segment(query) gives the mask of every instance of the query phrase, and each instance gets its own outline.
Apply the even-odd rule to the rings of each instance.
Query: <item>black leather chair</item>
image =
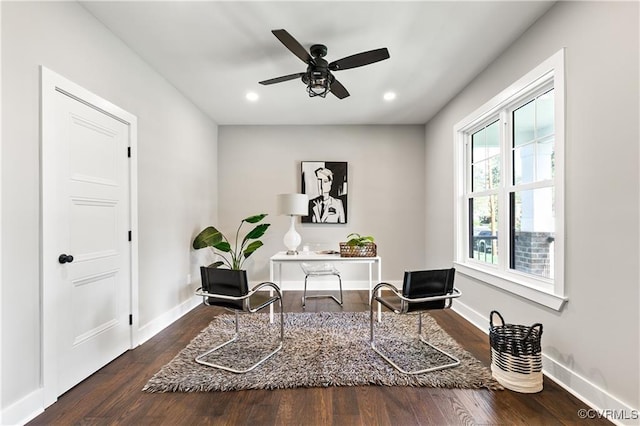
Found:
[[[411,271],[405,272],[402,292],[398,291],[395,286],[384,282],[377,285],[373,291],[370,306],[370,342],[372,349],[399,371],[406,374],[418,374],[455,367],[461,362],[453,356],[436,347],[424,339],[422,332],[422,312],[435,309],[446,309],[451,307],[453,299],[461,296],[461,292],[454,287],[455,268],[435,270]],[[374,302],[381,304],[397,314],[405,314],[416,313],[418,317],[418,337],[420,341],[447,357],[449,362],[439,364],[422,369],[409,371],[402,368],[376,347],[374,332],[375,327],[374,320]],[[392,297],[378,296],[379,291],[384,289],[392,291]]]
[[[235,334],[231,339],[197,356],[194,360],[200,364],[236,373],[245,373],[254,369],[276,353],[282,348],[284,331],[283,324],[282,294],[278,286],[271,282],[263,282],[249,290],[246,271],[201,267],[201,276],[203,286],[196,291],[196,295],[202,296],[204,305],[221,307],[233,311],[235,315]],[[276,348],[258,360],[250,366],[242,369],[213,363],[205,360],[207,356],[238,339],[239,335],[239,312],[254,313],[277,302],[279,304],[280,312],[280,327],[279,340]],[[276,294],[272,296],[266,296],[266,292],[256,292],[268,286]]]

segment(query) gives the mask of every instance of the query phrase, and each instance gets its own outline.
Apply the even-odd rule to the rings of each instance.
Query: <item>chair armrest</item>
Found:
[[[403,311],[402,307],[395,306],[387,300],[375,295],[380,290],[384,288],[388,289],[392,292],[394,296],[398,297],[399,299],[408,303],[418,303],[445,300],[449,301],[446,306],[447,307],[451,306],[452,299],[460,297],[462,294],[457,288],[453,288],[453,293],[449,294],[419,298],[408,298],[402,295],[400,291],[394,286],[386,282],[382,282],[375,286],[372,293],[371,306],[373,306],[373,302],[377,301],[394,312],[399,313]]]
[[[449,294],[435,296],[431,296],[420,298],[407,298],[397,293],[399,298],[405,301],[412,303],[418,303],[443,300],[458,298],[463,294],[456,288],[453,288],[453,293]]]
[[[212,297],[220,299],[232,300],[234,301],[243,300],[249,297],[249,294],[248,294],[244,296],[232,296],[219,294],[209,293],[205,291],[202,290],[202,288],[198,288],[195,293],[198,296],[208,297]]]
[[[372,293],[374,293],[383,288],[387,288],[391,290],[392,292],[400,297],[401,297],[401,294],[399,293],[397,288],[393,285],[389,283],[385,282],[379,282],[374,288]]]
[[[261,289],[265,287],[269,287],[276,292],[276,295],[271,297],[267,300],[259,305],[253,308],[249,306],[248,309],[251,313],[256,312],[266,307],[279,300],[282,301],[282,294],[280,288],[275,283],[271,282],[262,282],[251,289],[246,297],[250,297],[254,294]]]
[[[281,291],[278,285],[272,282],[263,282],[255,286],[249,291],[249,295],[251,295],[257,291],[265,287],[272,287],[274,291],[275,290],[277,294],[281,296]]]
[[[394,296],[401,298],[402,297],[397,288],[391,284],[385,282],[381,282],[375,286],[372,292],[372,298],[371,296],[370,306],[373,307],[373,302],[377,301],[392,311],[396,313],[400,313],[401,308],[399,306],[395,306],[387,300],[381,297],[376,296],[377,292],[385,288],[392,292]]]

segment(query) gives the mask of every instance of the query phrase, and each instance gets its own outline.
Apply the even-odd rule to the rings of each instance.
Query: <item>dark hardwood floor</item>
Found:
[[[225,311],[201,305],[136,349],[127,352],[60,397],[58,401],[28,425],[276,425],[498,425],[574,425],[586,423],[578,415],[579,409],[588,407],[553,382],[545,378],[543,391],[537,394],[521,394],[506,390],[502,391],[367,386],[361,387],[306,388],[278,390],[258,390],[216,393],[166,393],[152,394],[140,392],[148,379],[170,360],[218,314]],[[433,311],[433,316],[446,331],[487,366],[490,362],[488,336],[452,311]],[[306,311],[368,311],[367,291],[347,291],[343,308],[328,299],[308,299]],[[302,312],[299,292],[287,292],[284,299],[286,312]],[[604,420],[591,420],[588,424],[611,424]]]

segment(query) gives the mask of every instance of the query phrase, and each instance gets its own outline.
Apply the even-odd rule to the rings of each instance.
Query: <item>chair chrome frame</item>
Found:
[[[423,338],[422,331],[422,311],[418,311],[418,336],[420,341],[450,359],[452,362],[418,370],[408,371],[402,368],[383,353],[375,346],[374,325],[374,300],[398,314],[406,314],[410,303],[418,303],[446,300],[444,309],[449,308],[452,303],[452,299],[460,297],[462,293],[457,289],[453,287],[453,293],[444,295],[419,298],[408,298],[402,295],[400,291],[394,286],[385,282],[381,282],[374,288],[370,302],[370,344],[372,349],[397,370],[404,374],[414,375],[446,369],[455,367],[460,365],[460,360],[452,355],[433,345]],[[395,306],[376,294],[384,288],[389,289],[401,302],[400,307]]]
[[[336,271],[337,272],[325,273],[321,273],[315,274],[311,272],[305,273],[304,290],[302,298],[302,306],[304,310],[306,307],[306,299],[311,298],[330,298],[332,299],[341,306],[343,306],[343,294],[342,283],[340,273]],[[309,276],[327,276],[332,275],[337,276],[339,283],[339,291],[340,297],[339,301],[334,295],[327,294],[321,295],[311,295],[307,296],[307,282]]]
[[[269,282],[264,282],[252,288],[246,295],[237,297],[219,294],[215,294],[206,292],[200,288],[196,291],[196,295],[203,297],[203,304],[210,306],[217,306],[208,304],[208,298],[212,297],[234,301],[243,301],[243,308],[242,312],[254,313],[278,301],[280,310],[280,335],[277,348],[246,369],[237,369],[231,366],[226,366],[202,360],[207,356],[227,345],[237,340],[239,336],[239,314],[240,310],[224,308],[235,312],[235,333],[232,338],[217,346],[197,356],[195,360],[197,363],[211,367],[220,369],[239,374],[251,371],[281,350],[283,346],[284,336],[284,320],[281,291],[275,283]],[[270,287],[277,294],[266,301],[255,307],[250,307],[250,297],[260,290],[265,287]]]

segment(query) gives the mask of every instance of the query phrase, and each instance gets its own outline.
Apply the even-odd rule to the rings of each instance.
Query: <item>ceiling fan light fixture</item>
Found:
[[[324,98],[330,90],[331,79],[329,74],[325,72],[314,70],[316,71],[310,71],[304,76],[303,81],[307,86],[307,91],[310,97],[314,97],[319,96]]]

